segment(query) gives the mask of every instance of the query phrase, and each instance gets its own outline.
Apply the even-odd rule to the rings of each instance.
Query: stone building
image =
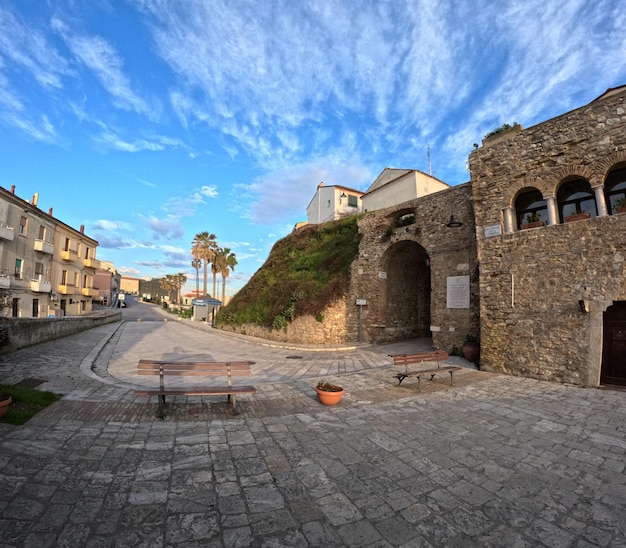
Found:
[[[626,280],[623,273],[626,252],[626,216],[618,213],[619,200],[626,199],[626,86],[609,91],[587,105],[527,129],[519,128],[483,141],[483,145],[472,152],[469,159],[475,215],[480,287],[481,368],[583,386],[597,386],[601,384],[626,384]]]

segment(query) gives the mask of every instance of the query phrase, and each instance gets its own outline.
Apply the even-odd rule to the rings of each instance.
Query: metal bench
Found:
[[[133,394],[146,396],[157,395],[159,404],[158,416],[163,419],[165,415],[166,396],[197,396],[226,395],[234,410],[236,410],[237,395],[244,394],[256,394],[256,388],[252,386],[233,386],[232,376],[249,376],[251,372],[250,367],[255,363],[251,361],[229,362],[170,362],[154,360],[139,360],[137,370],[138,375],[159,375],[159,388],[143,388],[135,390]],[[227,386],[219,387],[211,386],[179,388],[165,388],[165,378],[170,376],[227,376]]]

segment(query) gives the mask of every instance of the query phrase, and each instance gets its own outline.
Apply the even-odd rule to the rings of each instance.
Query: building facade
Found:
[[[307,220],[308,224],[319,224],[362,212],[361,199],[363,192],[339,185],[325,186],[322,181],[318,186],[315,194],[307,208]]]
[[[626,87],[611,90],[589,104],[525,130],[521,128],[483,141],[483,146],[475,149],[469,157],[476,222],[476,234],[480,276],[481,367],[490,370],[579,385],[626,384],[626,215],[621,214],[620,206],[626,199]]]
[[[0,314],[6,317],[45,317],[83,314],[92,311],[92,300],[95,294],[93,288],[93,276],[100,263],[96,258],[98,242],[85,235],[83,226],[77,231],[52,216],[51,208],[47,214],[38,208],[38,194],[34,195],[31,201],[26,201],[15,195],[15,186],[8,190],[0,188]]]

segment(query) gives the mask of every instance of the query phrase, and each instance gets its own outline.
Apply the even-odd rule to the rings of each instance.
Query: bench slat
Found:
[[[227,376],[229,372],[226,368],[202,370],[169,369],[168,369],[164,368],[162,373],[167,376]],[[160,369],[138,369],[136,374],[143,375],[160,375]],[[230,371],[230,376],[250,376],[250,369],[247,370],[234,370]]]
[[[185,395],[190,396],[217,395],[240,394],[255,394],[257,391],[255,387],[251,386],[238,386],[236,387],[193,387],[186,389],[167,389],[161,390],[157,388],[155,389],[138,389],[134,391],[134,394],[139,395]]]
[[[437,351],[413,354],[391,355],[394,361],[394,365],[404,365],[434,361],[440,361],[448,359],[449,356],[447,352],[440,350]]]

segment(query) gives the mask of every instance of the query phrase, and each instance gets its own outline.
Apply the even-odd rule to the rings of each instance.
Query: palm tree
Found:
[[[203,294],[206,295],[207,291],[208,265],[213,259],[218,248],[216,241],[215,243],[216,235],[214,234],[210,234],[205,231],[195,235],[194,239],[192,242],[192,254],[195,260],[203,260],[204,277],[203,290]]]
[[[177,302],[180,306],[181,302],[180,293],[181,289],[187,281],[187,278],[185,274],[181,272],[177,274],[172,276],[173,280],[173,287],[177,292]]]
[[[196,272],[196,298],[199,297],[199,269],[202,265],[203,261],[199,258],[194,258],[191,263],[192,268],[194,268]]]
[[[229,275],[229,271],[234,271],[235,266],[239,263],[237,263],[235,252],[233,254],[229,248],[225,248],[220,250],[218,264],[219,268],[222,278],[222,303],[225,304],[225,293],[226,279]]]
[[[217,298],[216,291],[216,276],[220,270],[218,260],[222,251],[219,247],[212,261],[211,265],[212,279],[213,289],[212,294],[213,298]]]
[[[164,289],[168,294],[168,298],[170,297],[170,293],[174,289],[173,285],[173,281],[171,275],[166,275],[165,277],[160,279],[159,283],[160,287]]]

